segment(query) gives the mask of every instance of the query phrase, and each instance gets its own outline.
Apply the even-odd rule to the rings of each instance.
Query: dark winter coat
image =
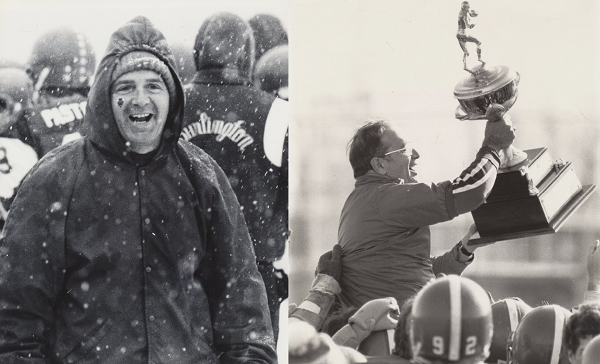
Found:
[[[273,110],[286,106],[287,102],[257,88],[250,83],[250,74],[254,58],[254,40],[249,24],[234,13],[216,13],[202,23],[195,42],[195,62],[198,70],[193,81],[186,86],[186,106],[182,138],[200,147],[215,159],[227,175],[243,210],[258,260],[264,262],[273,262],[283,256],[288,235],[288,179],[285,135],[287,130],[287,121],[272,115]],[[273,155],[268,155],[267,150],[275,144]]]
[[[0,363],[270,363],[276,361],[264,286],[256,268],[254,253],[239,205],[224,173],[210,157],[192,144],[179,139],[184,103],[182,86],[174,71],[174,60],[163,36],[147,19],[138,17],[114,33],[89,96],[85,122],[87,136],[56,149],[40,161],[24,182],[13,205],[0,241]],[[176,83],[177,98],[172,100],[163,138],[157,153],[146,166],[136,166],[118,129],[111,110],[109,87],[116,61],[126,52],[145,49],[168,64]]]

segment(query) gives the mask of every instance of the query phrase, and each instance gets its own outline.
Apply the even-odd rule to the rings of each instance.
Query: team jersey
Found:
[[[0,209],[2,217],[0,221],[4,221],[11,203],[22,180],[25,176],[38,160],[36,152],[30,146],[15,138],[0,137],[0,200],[1,202]]]
[[[216,83],[200,82],[197,77],[196,81],[186,87],[186,106],[184,116],[184,126],[181,137],[197,145],[214,158],[226,174],[243,210],[250,235],[254,244],[255,252],[259,261],[275,261],[283,255],[288,232],[287,219],[287,161],[283,160],[286,147],[287,119],[281,120],[286,117],[287,102],[268,93],[242,83]]]
[[[87,102],[87,98],[79,94],[72,94],[74,95],[59,98],[51,97],[41,97],[40,102],[33,107],[28,123],[37,150],[41,153],[40,157],[46,154],[51,150],[74,139],[81,137],[80,130],[85,113]]]

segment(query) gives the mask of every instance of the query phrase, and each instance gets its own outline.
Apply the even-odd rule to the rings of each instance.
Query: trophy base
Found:
[[[492,234],[487,236],[481,236],[479,232],[475,233],[467,243],[467,245],[477,245],[494,243],[494,242],[510,240],[554,233],[558,231],[569,217],[588,199],[595,190],[597,186],[595,185],[585,185],[579,193],[575,195],[571,201],[557,214],[553,220],[546,224],[542,224],[543,226],[537,227],[525,228],[524,230],[515,232],[500,232],[496,234]]]
[[[560,161],[554,164],[546,147],[524,151],[528,156],[524,162],[516,166],[499,171],[494,186],[485,203],[471,213],[473,217],[478,233],[469,240],[468,245],[484,244],[498,241],[556,232],[564,222],[589,196],[595,189],[596,185],[582,186],[570,163]]]

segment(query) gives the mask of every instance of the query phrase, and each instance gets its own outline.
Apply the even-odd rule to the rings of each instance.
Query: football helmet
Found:
[[[12,112],[19,111],[30,106],[33,93],[33,85],[25,70],[17,67],[8,67],[4,68],[0,67],[0,110],[8,109]]]
[[[567,309],[557,305],[547,305],[534,308],[529,313],[525,315],[514,333],[512,333],[507,345],[507,356],[509,364],[569,364],[566,347],[562,345],[563,333],[567,320],[571,314]]]
[[[413,358],[416,362],[423,363],[437,361],[466,364],[480,362],[488,356],[493,331],[492,314],[490,301],[485,291],[475,282],[467,278],[454,275],[449,275],[437,279],[423,288],[417,295],[413,304],[410,331],[410,335]]]
[[[255,40],[256,60],[260,59],[266,52],[275,47],[282,45],[288,44],[288,38],[287,33],[280,20],[275,16],[268,14],[257,14],[251,18],[248,22],[252,29]]]
[[[254,75],[254,82],[256,86],[265,91],[278,94],[281,89],[287,89],[288,85],[288,45],[281,45],[266,52],[257,62]],[[287,99],[287,97],[283,97],[282,98]]]
[[[502,300],[497,301],[492,304],[492,313],[494,330],[490,350],[490,354],[485,362],[497,364],[499,360],[507,362],[507,353],[506,349],[508,340],[511,333],[515,331],[518,325],[526,314],[533,309],[519,298],[507,298]]]
[[[28,65],[29,71],[36,91],[44,89],[65,89],[88,93],[91,86],[96,64],[94,52],[85,36],[69,27],[62,27],[49,31],[40,37],[35,44]]]

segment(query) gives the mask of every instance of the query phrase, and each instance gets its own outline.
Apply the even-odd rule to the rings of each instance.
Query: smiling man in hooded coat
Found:
[[[184,102],[182,85],[174,70],[174,60],[164,36],[145,18],[139,16],[117,30],[112,36],[90,92],[85,120],[86,136],[52,151],[37,164],[26,178],[12,206],[0,242],[0,363],[269,363],[276,362],[265,289],[255,263],[256,259],[240,207],[225,175],[212,158],[193,145],[180,139]]]

